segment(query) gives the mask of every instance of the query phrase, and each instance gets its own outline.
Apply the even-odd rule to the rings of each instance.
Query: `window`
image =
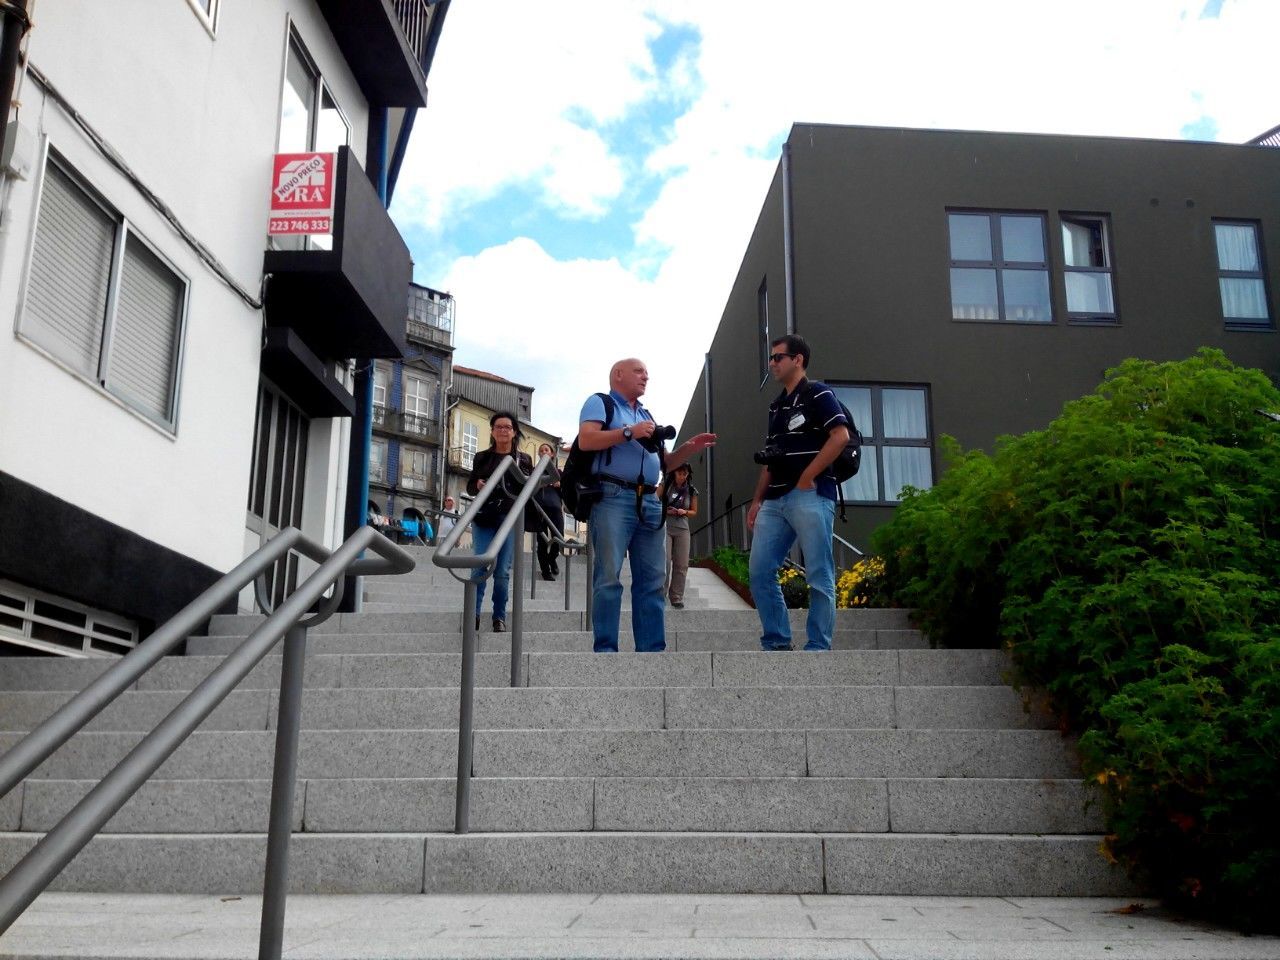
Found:
[[[953,320],[966,320],[1046,323],[1052,321],[1046,253],[1045,215],[1036,213],[949,212],[948,216],[950,251],[950,278]]]
[[[277,153],[297,153],[315,151],[331,152],[349,143],[350,127],[297,35],[291,31],[289,41],[282,101]],[[270,240],[277,249],[302,249],[307,246],[328,249],[332,244],[332,237],[326,234],[307,237],[275,237]]]
[[[401,452],[401,473],[400,486],[405,489],[421,492],[429,491],[431,484],[431,479],[434,474],[435,464],[434,452],[415,447],[405,446]]]
[[[390,375],[389,369],[379,364],[375,364],[373,372],[373,403],[375,407],[385,408],[387,404]]]
[[[387,446],[386,441],[374,439],[370,447],[369,470],[369,480],[375,482],[386,482]]]
[[[767,278],[762,281],[757,293],[757,308],[759,332],[759,344],[760,374],[763,381],[768,379],[770,375],[768,358],[771,351],[768,310],[767,289]]]
[[[178,374],[188,295],[188,282],[149,247],[129,222],[89,190],[51,153],[46,163],[23,311],[18,332],[79,374],[91,380],[141,414],[172,431],[176,425]]]
[[[1061,217],[1067,311],[1069,318],[1114,320],[1116,315],[1113,295],[1108,223],[1106,217],[1067,214],[1063,213]]]
[[[432,382],[423,378],[406,374],[405,383],[404,409],[407,414],[411,414],[422,418],[431,418],[433,414],[435,389]]]
[[[1269,325],[1270,318],[1259,236],[1259,226],[1255,222],[1214,222],[1220,292],[1224,319],[1232,325]]]
[[[472,468],[475,455],[478,449],[478,430],[477,425],[469,421],[464,421],[463,428],[462,465],[467,470]]]
[[[927,389],[919,386],[861,385],[831,385],[853,415],[856,425],[863,435],[862,462],[858,474],[843,484],[845,498],[850,502],[877,503],[893,503],[900,500],[902,488],[907,485],[922,489],[930,489],[933,482],[932,445]]]

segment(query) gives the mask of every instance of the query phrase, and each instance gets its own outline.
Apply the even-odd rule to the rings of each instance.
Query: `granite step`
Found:
[[[653,832],[1004,833],[1075,834],[1100,832],[1102,820],[1097,803],[1089,807],[1086,786],[1077,780],[975,779],[794,778],[474,778],[470,827],[475,832],[540,832],[607,831]],[[453,830],[455,791],[452,778],[353,779],[300,781],[295,795],[293,831],[315,833],[447,832]],[[262,780],[155,780],[145,785],[103,828],[108,833],[260,833],[266,828],[271,782]],[[0,831],[45,832],[95,785],[89,780],[29,780],[23,786],[21,811],[0,815]]]
[[[290,890],[297,893],[417,893],[487,894],[509,892],[787,893],[936,896],[1125,896],[1135,892],[1134,884],[1097,854],[1097,835],[990,835],[780,833],[596,832],[446,834],[442,833],[298,834],[291,847]],[[251,894],[260,891],[266,843],[262,834],[100,834],[49,886],[53,891]],[[39,840],[40,834],[0,833],[0,871],[7,869]]]
[[[473,741],[473,774],[482,777],[798,777],[900,778],[904,777],[1069,778],[1080,775],[1072,743],[1051,730],[900,730],[896,729],[752,730],[717,729],[653,730],[476,730]],[[299,739],[298,777],[302,779],[436,777],[456,772],[456,731],[425,730],[302,730]],[[232,731],[195,732],[157,771],[156,779],[259,779],[271,776],[275,731]],[[87,779],[103,777],[143,736],[138,732],[78,733],[32,773],[31,779]],[[0,750],[7,750],[21,735],[0,733]]]

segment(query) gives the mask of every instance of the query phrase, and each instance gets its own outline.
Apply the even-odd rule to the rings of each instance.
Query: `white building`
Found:
[[[0,590],[0,640],[51,652],[117,652],[173,613],[280,527],[294,524],[327,545],[343,539],[352,432],[354,358],[399,357],[403,344],[410,257],[378,194],[379,173],[391,188],[415,109],[426,106],[426,76],[449,0],[253,0],[118,0],[112,3],[45,2],[35,7],[8,127],[0,193]],[[333,237],[266,239],[273,155],[309,151],[338,151]]]

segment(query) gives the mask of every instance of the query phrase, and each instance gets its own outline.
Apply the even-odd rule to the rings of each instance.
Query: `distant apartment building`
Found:
[[[0,173],[0,315],[10,332],[0,339],[0,646],[21,652],[89,656],[122,653],[284,526],[298,526],[312,539],[332,546],[343,537],[355,370],[372,360],[401,358],[406,346],[405,291],[411,276],[410,253],[386,210],[416,111],[426,106],[426,79],[449,0],[256,0],[252,2],[119,0],[113,3],[40,3],[7,121]],[[322,173],[334,196],[331,231],[267,238],[275,155],[314,152],[337,157]],[[272,579],[277,596],[298,576],[292,562]]]
[[[1067,401],[1093,391],[1108,368],[1127,358],[1180,359],[1205,346],[1220,348],[1236,362],[1280,378],[1280,343],[1276,323],[1280,285],[1280,151],[1263,145],[796,124],[790,133],[682,423],[681,436],[714,429],[720,441],[695,464],[695,479],[714,515],[728,515],[713,528],[717,542],[744,540],[743,514],[759,472],[750,455],[762,446],[767,406],[779,390],[769,379],[769,341],[790,331],[804,335],[814,350],[810,374],[831,384],[852,412],[865,439],[861,473],[845,484],[848,519],[836,532],[864,549],[873,530],[891,517],[905,486],[928,489],[941,473],[937,438],[951,434],[965,447],[991,448],[999,436],[1043,428]]]
[[[373,435],[369,461],[369,513],[392,520],[426,520],[434,529],[443,500],[446,390],[451,381],[455,310],[454,297],[417,284],[410,284],[406,328],[406,351],[403,359],[374,361]]]

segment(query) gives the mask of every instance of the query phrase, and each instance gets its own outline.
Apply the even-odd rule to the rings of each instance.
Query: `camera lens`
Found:
[[[669,425],[656,427],[653,437],[659,441],[666,441],[674,439],[677,431],[674,426]]]

